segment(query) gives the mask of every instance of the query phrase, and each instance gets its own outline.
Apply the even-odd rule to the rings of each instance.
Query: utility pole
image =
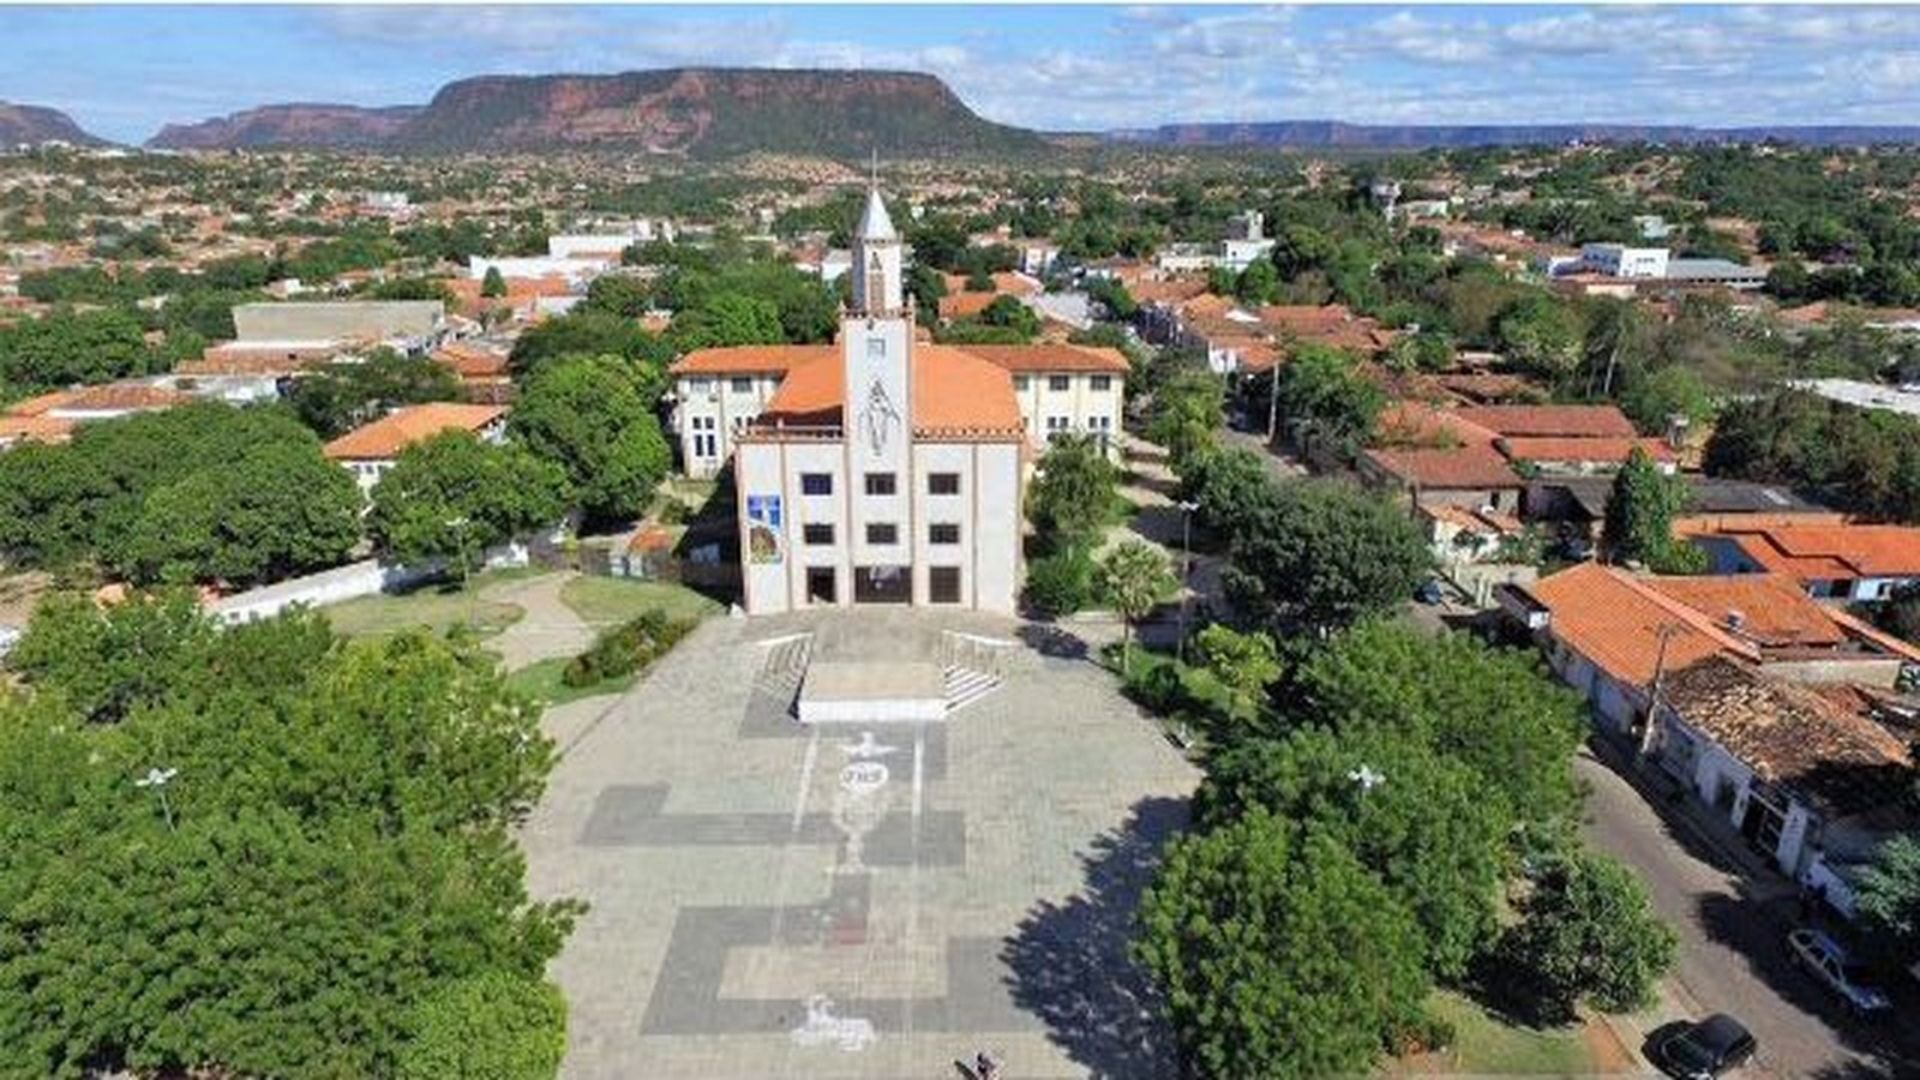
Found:
[[[1674,623],[1665,623],[1658,630],[1659,642],[1655,670],[1649,688],[1649,698],[1647,718],[1643,726],[1638,748],[1639,757],[1643,759],[1651,751],[1665,669],[1669,642],[1683,627]]]

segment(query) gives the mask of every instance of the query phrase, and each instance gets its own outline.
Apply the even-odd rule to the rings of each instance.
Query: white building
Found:
[[[942,605],[1013,613],[1021,576],[1021,501],[1026,437],[1007,370],[963,351],[916,342],[912,309],[903,303],[901,241],[877,192],[872,193],[855,234],[852,308],[843,316],[837,352],[791,367],[756,419],[734,436],[743,588],[746,610],[757,615],[817,606],[868,604]]]
[[[1607,243],[1590,243],[1582,246],[1579,265],[1581,270],[1616,278],[1642,278],[1663,279],[1667,277],[1670,252],[1668,248],[1639,248]]]

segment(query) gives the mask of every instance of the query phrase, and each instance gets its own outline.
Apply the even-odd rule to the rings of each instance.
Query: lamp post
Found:
[[[1368,793],[1383,783],[1386,778],[1383,774],[1373,769],[1370,765],[1364,763],[1348,773],[1348,778],[1359,786],[1363,794]]]
[[[1187,622],[1187,612],[1190,577],[1190,527],[1191,515],[1200,508],[1196,500],[1183,500],[1177,504],[1182,512],[1182,562],[1177,653],[1179,661],[1184,665]]]
[[[166,786],[178,773],[177,768],[163,768],[152,767],[145,775],[134,780],[134,786],[141,788],[151,788],[155,790],[163,810],[163,814],[170,832],[177,832],[166,793]]]

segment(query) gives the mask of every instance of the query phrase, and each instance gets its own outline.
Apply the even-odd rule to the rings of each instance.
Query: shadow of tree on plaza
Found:
[[[1081,891],[1062,902],[1041,901],[1001,948],[1014,1004],[1042,1019],[1053,1042],[1097,1078],[1177,1076],[1170,1031],[1160,1018],[1150,980],[1132,961],[1128,950],[1135,933],[1135,913],[1141,894],[1152,880],[1166,842],[1185,827],[1190,813],[1187,799],[1156,797],[1136,802],[1123,826],[1098,837],[1083,860],[1085,877]]]

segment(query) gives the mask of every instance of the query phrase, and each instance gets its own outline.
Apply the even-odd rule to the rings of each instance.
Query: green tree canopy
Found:
[[[1136,955],[1161,988],[1185,1069],[1191,1076],[1305,1078],[1363,1072],[1396,1035],[1418,1021],[1429,985],[1422,969],[1419,931],[1412,916],[1341,842],[1255,808],[1219,828],[1174,840],[1141,906]]]
[[[591,521],[602,522],[627,521],[643,513],[671,464],[671,453],[646,393],[645,383],[630,362],[609,356],[568,358],[545,365],[528,379],[509,419],[512,435],[536,455],[565,469],[574,501]]]
[[[1883,843],[1862,875],[1855,903],[1867,927],[1891,945],[1899,955],[1910,960],[1920,956],[1920,834],[1908,833],[1892,837]]]
[[[506,296],[508,292],[506,281],[497,266],[489,266],[483,276],[480,292],[481,297],[491,299],[502,298]]]
[[[1689,492],[1682,480],[1662,473],[1642,447],[1634,447],[1627,462],[1616,475],[1606,509],[1602,538],[1612,562],[1640,562],[1661,573],[1700,573],[1706,568],[1706,554],[1673,534],[1673,521],[1688,508]]]
[[[740,293],[727,292],[708,296],[700,307],[678,310],[668,331],[668,339],[681,353],[703,348],[760,344],[777,344],[786,340],[777,305],[769,300]]]
[[[1249,717],[1255,714],[1263,701],[1268,687],[1278,680],[1282,672],[1277,648],[1271,636],[1261,631],[1238,632],[1223,624],[1213,623],[1204,628],[1194,637],[1201,663],[1230,694],[1235,715]]]
[[[486,656],[415,632],[345,646],[316,614],[297,615],[216,631],[184,601],[165,610],[170,629],[154,637],[156,610],[138,601],[102,612],[83,599],[38,614],[27,638],[46,633],[39,620],[94,621],[94,631],[53,634],[27,673],[30,695],[0,700],[0,832],[9,838],[0,878],[0,996],[0,1073],[74,1078],[101,1067],[165,1074],[201,1070],[294,1078],[392,1075],[413,1042],[433,1032],[434,1002],[479,1000],[450,989],[495,971],[532,984],[558,949],[579,906],[529,901],[510,827],[532,805],[555,758],[534,705],[508,691]],[[79,701],[118,701],[112,724],[82,724]],[[170,770],[162,785],[136,785],[154,769]],[[104,681],[94,658],[120,656]],[[494,1016],[503,1024],[526,1011],[501,1009]],[[110,643],[163,645],[149,652]]]
[[[1583,1000],[1612,1013],[1643,1008],[1651,999],[1656,985],[1672,963],[1676,949],[1675,933],[1654,915],[1643,887],[1630,871],[1611,858],[1577,850],[1551,862],[1538,876],[1522,905],[1522,918],[1500,945],[1514,1001],[1524,1002],[1548,1022],[1571,1021]]]
[[[1220,378],[1205,370],[1179,369],[1154,389],[1147,438],[1167,448],[1176,469],[1190,456],[1212,446],[1224,419],[1225,389]]]
[[[23,319],[10,326],[0,326],[0,399],[11,389],[14,393],[47,391],[79,383],[95,384],[160,370],[160,357],[146,345],[142,323],[132,312],[117,307],[88,311],[57,310],[40,317]]]
[[[369,537],[380,552],[404,562],[441,559],[473,566],[487,549],[557,524],[565,510],[565,473],[558,465],[542,460],[518,445],[490,445],[463,430],[443,432],[406,448],[372,491],[372,507],[366,521]]]
[[[455,982],[446,983],[415,1004],[410,1019],[410,1039],[399,1058],[396,1076],[401,1080],[436,1080],[454,1076],[476,1080],[551,1080],[558,1072],[566,1050],[566,1002],[555,985],[495,969]]]
[[[1122,664],[1123,673],[1130,669],[1130,645],[1132,628],[1177,591],[1179,584],[1164,552],[1140,539],[1128,539],[1097,558],[1095,566],[1095,587],[1100,596],[1123,619]]]
[[[663,391],[666,383],[664,367],[673,357],[674,348],[664,340],[642,328],[636,321],[603,311],[588,309],[548,319],[526,330],[515,342],[508,361],[517,379],[523,377],[544,362],[570,356],[615,355],[657,373],[656,383]]]
[[[1397,507],[1352,485],[1338,481],[1304,480],[1272,485],[1257,499],[1238,508],[1230,524],[1230,562],[1223,579],[1229,596],[1246,614],[1281,628],[1337,628],[1404,603],[1430,568],[1431,555],[1417,527]]]
[[[1098,541],[1100,531],[1111,521],[1119,472],[1096,440],[1085,436],[1069,435],[1054,439],[1042,457],[1028,493],[1028,512],[1036,527],[1053,547],[1088,546]]]
[[[1276,391],[1283,415],[1294,421],[1306,421],[1316,436],[1327,440],[1347,454],[1354,453],[1370,439],[1388,399],[1384,389],[1361,371],[1358,360],[1350,353],[1322,346],[1304,345],[1295,349],[1291,361],[1277,372],[1280,384]]]
[[[333,438],[374,420],[400,406],[428,402],[457,400],[462,395],[462,383],[452,368],[426,357],[410,357],[387,348],[378,348],[359,361],[332,363],[295,381],[287,399],[297,414],[323,438]]]
[[[1582,354],[1584,330],[1579,312],[1569,304],[1544,293],[1530,293],[1507,307],[1498,317],[1495,332],[1500,348],[1518,363],[1556,384],[1565,382],[1577,373]]]

